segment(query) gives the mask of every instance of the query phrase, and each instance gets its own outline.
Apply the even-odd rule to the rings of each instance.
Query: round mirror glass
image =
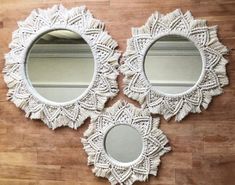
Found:
[[[149,49],[145,57],[144,67],[145,73],[148,79],[152,85],[156,90],[164,93],[173,94],[177,94],[185,92],[196,84],[200,77],[202,69],[202,59],[199,51],[192,41],[188,40],[186,37],[175,35],[167,35],[157,40]]]
[[[58,102],[65,102],[76,99],[87,89],[89,85],[92,80],[94,69],[94,60],[92,52],[89,46],[83,38],[78,34],[74,32],[67,30],[54,30],[56,31],[51,31],[44,34],[32,44],[32,46],[27,56],[26,69],[27,77],[36,92],[46,99],[51,101]]]
[[[110,129],[105,138],[105,143],[104,141],[105,149],[106,151],[109,156],[117,161],[125,163],[128,163],[133,161],[137,159],[140,155],[142,151],[143,145],[142,141],[142,137],[136,129],[128,125],[118,125]]]

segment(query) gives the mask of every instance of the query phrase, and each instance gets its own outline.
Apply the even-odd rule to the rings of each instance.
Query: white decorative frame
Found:
[[[88,155],[88,165],[94,165],[93,172],[96,176],[108,178],[112,185],[118,184],[126,185],[130,185],[137,181],[145,181],[148,179],[148,175],[151,174],[156,176],[158,167],[160,163],[160,157],[171,150],[171,146],[167,146],[168,140],[161,130],[158,128],[159,122],[159,118],[152,118],[148,110],[146,109],[139,109],[132,105],[125,102],[120,101],[109,108],[105,108],[102,112],[98,117],[92,119],[88,129],[84,134],[85,138],[82,138],[82,142],[85,150]],[[143,147],[141,155],[135,160],[129,163],[123,163],[115,160],[107,155],[104,144],[106,135],[112,127],[120,125],[128,125],[134,128],[139,132],[142,137],[143,143]]]
[[[115,49],[117,46],[117,42],[113,40],[109,34],[104,29],[104,23],[94,18],[93,17],[89,10],[86,10],[85,6],[73,8],[69,10],[60,5],[56,5],[51,8],[45,9],[37,9],[32,11],[29,17],[24,21],[18,23],[19,28],[13,33],[12,41],[9,46],[11,50],[8,54],[5,55],[5,67],[3,71],[5,81],[9,89],[7,96],[18,107],[22,109],[26,112],[26,117],[30,117],[32,119],[41,119],[49,127],[53,129],[62,126],[68,126],[75,129],[79,127],[87,117],[99,113],[103,108],[106,101],[110,98],[114,97],[118,92],[118,87],[116,79],[118,74],[118,60],[121,54]],[[47,32],[59,29],[66,29],[77,33],[87,42],[91,49],[94,57],[95,67],[92,81],[85,92],[75,100],[63,103],[52,102],[38,95],[27,79],[25,69],[26,57],[32,43],[41,35]]]
[[[166,15],[163,15],[157,12],[150,17],[145,25],[139,28],[133,28],[132,33],[132,38],[127,41],[127,48],[123,58],[124,64],[119,68],[125,77],[124,80],[125,87],[124,92],[127,96],[140,102],[142,105],[147,107],[152,114],[162,114],[166,120],[167,120],[174,116],[176,121],[180,121],[190,112],[197,113],[201,112],[201,106],[205,109],[207,108],[213,96],[221,94],[223,91],[222,87],[228,84],[228,79],[226,75],[226,65],[228,61],[223,57],[229,50],[219,42],[217,35],[217,26],[208,27],[205,20],[195,20],[189,11],[184,14],[178,9]],[[174,95],[159,92],[153,87],[152,87],[145,74],[144,67],[144,60],[148,50],[155,41],[166,35],[178,35],[186,37],[194,43],[200,52],[202,58],[203,68],[200,78],[194,86],[188,90],[182,93]]]

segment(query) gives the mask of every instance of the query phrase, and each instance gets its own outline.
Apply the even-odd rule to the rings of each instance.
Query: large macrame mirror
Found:
[[[117,70],[120,53],[115,50],[117,44],[104,29],[104,24],[100,21],[92,17],[92,15],[84,6],[73,8],[69,10],[60,5],[56,5],[51,8],[33,10],[26,20],[18,23],[19,27],[13,34],[13,39],[9,46],[11,50],[5,58],[4,78],[9,88],[8,94],[8,98],[20,108],[26,112],[26,116],[32,119],[42,119],[49,127],[54,129],[61,126],[68,126],[75,129],[79,127],[87,117],[97,115],[103,108],[106,101],[117,94],[118,90],[116,79],[118,72]]]
[[[124,55],[123,65],[120,67],[121,71],[125,76],[124,80],[125,84],[124,93],[129,97],[138,101],[153,114],[162,114],[167,121],[174,115],[176,121],[181,121],[189,112],[196,113],[201,112],[201,108],[207,108],[213,96],[221,94],[223,91],[222,87],[228,84],[228,79],[226,75],[226,70],[225,66],[227,62],[224,56],[229,50],[219,42],[217,35],[217,26],[208,27],[205,20],[195,20],[189,11],[184,14],[178,9],[166,15],[163,15],[157,12],[149,18],[145,25],[139,28],[133,28],[132,38],[128,40],[128,44],[127,49]]]

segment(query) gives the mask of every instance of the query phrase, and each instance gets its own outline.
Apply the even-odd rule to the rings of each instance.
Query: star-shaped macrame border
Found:
[[[223,57],[229,51],[226,47],[220,43],[217,34],[217,26],[208,27],[205,20],[194,19],[190,12],[188,11],[184,14],[178,9],[168,14],[164,15],[157,12],[153,14],[143,26],[139,28],[133,28],[132,33],[132,37],[127,42],[127,49],[123,57],[123,65],[119,68],[124,75],[124,94],[133,99],[139,101],[142,105],[147,107],[152,114],[162,114],[166,120],[167,120],[174,116],[176,121],[181,121],[189,112],[196,113],[201,112],[201,106],[205,109],[207,108],[213,96],[221,94],[223,91],[222,87],[228,84],[228,79],[226,75],[226,65],[228,61]],[[199,50],[202,57],[203,67],[201,75],[198,81],[192,88],[185,92],[174,95],[162,93],[152,86],[146,77],[144,69],[144,60],[148,50],[156,40],[167,35],[179,35],[187,38],[193,42]]]
[[[61,126],[67,126],[76,129],[80,126],[87,117],[98,114],[103,108],[106,101],[110,98],[114,97],[118,92],[118,87],[116,79],[118,74],[118,60],[121,54],[116,50],[117,44],[105,30],[104,23],[94,18],[90,12],[84,6],[67,9],[61,5],[56,5],[51,8],[45,9],[36,9],[23,21],[18,22],[19,27],[13,34],[12,41],[9,46],[11,50],[5,57],[5,66],[3,71],[4,75],[4,79],[9,89],[7,96],[16,106],[22,109],[26,112],[26,117],[33,119],[41,119],[50,128],[54,129]],[[41,35],[49,31],[63,29],[72,31],[80,35],[89,45],[93,54],[95,66],[93,79],[89,86],[83,94],[76,99],[65,103],[58,103],[49,101],[39,95],[31,85],[26,76],[26,70],[25,66],[27,55],[32,43]]]
[[[93,172],[96,176],[108,178],[112,185],[118,184],[126,185],[130,185],[137,181],[146,181],[149,174],[156,175],[160,161],[160,157],[171,150],[170,146],[167,146],[168,142],[167,138],[160,129],[158,129],[159,122],[159,118],[152,118],[148,110],[146,109],[140,109],[126,102],[120,101],[111,107],[103,110],[101,114],[97,117],[92,119],[90,125],[88,129],[84,134],[84,138],[82,138],[82,142],[85,150],[88,155],[88,165],[94,165]],[[135,160],[130,163],[124,163],[118,162],[109,156],[106,152],[104,144],[105,137],[108,132],[112,128],[118,125],[127,125],[132,127],[136,129],[140,134],[142,138],[143,142],[143,149],[141,155]]]

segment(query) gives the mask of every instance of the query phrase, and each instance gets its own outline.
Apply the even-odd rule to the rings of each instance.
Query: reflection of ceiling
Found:
[[[157,40],[160,41],[189,41],[187,38],[179,35],[168,35],[164,36]]]
[[[37,43],[44,44],[55,44],[55,43],[59,44],[64,43],[68,44],[77,43],[85,43],[85,42],[82,37],[78,34],[74,32],[67,30],[56,30],[47,33],[41,36]]]
[[[48,40],[52,40],[56,38],[69,39],[77,39],[81,38],[81,36],[74,32],[66,30],[55,30],[57,31],[53,31],[46,34],[41,37],[41,39]]]
[[[80,43],[65,43],[67,44],[62,43],[58,44],[50,43],[49,44],[45,43],[41,44],[42,43],[33,45],[32,49],[30,52],[30,58],[59,58],[57,57],[64,58],[93,58],[93,55],[91,49],[88,44]]]
[[[147,53],[148,56],[200,56],[200,52],[199,51],[193,42],[184,37],[180,36],[172,35],[168,35],[163,37],[162,37],[159,39],[155,41],[155,42],[150,48]]]

